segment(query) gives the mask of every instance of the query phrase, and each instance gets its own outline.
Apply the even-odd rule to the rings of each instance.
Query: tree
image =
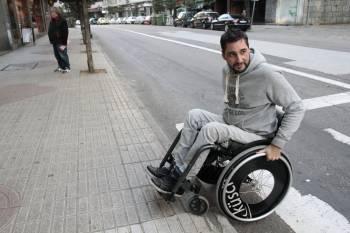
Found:
[[[175,19],[176,15],[175,9],[176,5],[176,0],[166,0],[164,1],[165,7],[168,11],[169,10],[172,15],[173,19]]]
[[[164,2],[165,8],[171,11],[171,10],[175,9],[176,5],[176,0],[165,0]]]
[[[64,8],[69,9],[69,10],[71,14],[70,16],[75,17],[77,19],[81,18],[80,17],[80,14],[82,1],[80,0],[64,0]],[[87,4],[90,5],[98,1],[99,0],[86,0]]]
[[[203,6],[206,7],[210,7],[212,3],[216,2],[213,0],[203,0]]]
[[[193,8],[195,4],[195,0],[184,0],[184,4],[186,8],[188,8],[192,9]]]
[[[153,8],[154,12],[157,13],[163,12],[165,8],[164,5],[163,0],[152,0]]]
[[[87,0],[82,0],[82,15],[85,33],[86,46],[87,58],[88,69],[90,73],[94,73],[95,72],[92,54],[91,43],[91,36],[90,38],[91,33],[88,15],[88,9]]]

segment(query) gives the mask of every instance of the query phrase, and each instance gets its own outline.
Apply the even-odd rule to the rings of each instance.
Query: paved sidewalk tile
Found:
[[[38,39],[36,47],[26,47],[7,54],[0,57],[0,65],[37,63],[37,67],[32,70],[0,71],[0,149],[0,185],[17,192],[20,198],[18,209],[13,217],[0,227],[0,233],[82,233],[93,232],[116,233],[126,232],[139,233],[175,233],[218,232],[220,228],[217,223],[210,223],[210,218],[194,216],[186,212],[181,202],[166,203],[149,184],[145,169],[146,164],[157,164],[165,153],[165,149],[144,113],[140,102],[132,93],[124,80],[108,60],[98,45],[94,43],[94,61],[96,67],[105,69],[106,73],[89,74],[80,70],[86,70],[86,54],[80,52],[85,50],[81,44],[79,31],[73,28],[70,32],[69,53],[73,71],[67,74],[55,73],[56,64],[47,38]]]

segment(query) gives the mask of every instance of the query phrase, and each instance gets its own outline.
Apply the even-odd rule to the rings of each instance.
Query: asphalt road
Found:
[[[221,72],[224,62],[220,54],[214,52],[220,50],[219,41],[215,41],[223,32],[216,31],[137,25],[109,25],[92,27],[93,36],[103,48],[110,59],[129,82],[154,118],[169,138],[176,137],[175,124],[182,122],[187,111],[193,108],[201,108],[217,113],[221,113],[223,106],[223,93],[221,81]],[[310,194],[327,203],[336,211],[348,219],[350,218],[350,175],[347,169],[350,167],[350,145],[337,140],[324,129],[333,129],[345,135],[350,136],[350,100],[343,103],[308,110],[300,128],[286,148],[294,168],[294,179],[293,186],[303,195]],[[344,28],[340,26],[333,27],[331,32],[327,27],[312,28],[302,27],[298,28],[286,27],[260,26],[253,29],[248,35],[251,40],[269,42],[269,46],[273,47],[282,44],[293,50],[295,46],[303,46],[302,51],[311,51],[299,59],[315,56],[316,62],[307,66],[293,65],[294,60],[287,56],[265,54],[268,61],[272,64],[338,81],[350,85],[350,72],[338,74],[334,68],[320,72],[322,66],[318,69],[312,68],[323,62],[331,67],[338,65],[341,58],[337,59],[336,55],[345,52],[350,52],[350,46],[344,34]],[[316,80],[312,80],[301,75],[286,73],[287,78],[303,99],[309,99],[349,92],[348,88]],[[290,232],[294,231],[275,214],[265,220],[251,224],[234,224],[239,232],[267,232]],[[318,48],[331,54],[323,58],[317,58]],[[186,44],[201,46],[201,48],[190,47]],[[335,57],[331,56],[332,52],[336,52]],[[203,47],[211,50],[202,50]]]

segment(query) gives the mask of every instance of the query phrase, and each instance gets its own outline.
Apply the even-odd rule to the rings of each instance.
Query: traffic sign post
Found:
[[[258,0],[250,0],[253,1],[253,7],[251,19],[251,26],[253,23],[254,16],[255,10],[255,5],[257,1],[260,1]]]

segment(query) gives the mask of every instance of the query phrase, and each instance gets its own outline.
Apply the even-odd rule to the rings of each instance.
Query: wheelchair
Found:
[[[286,196],[291,186],[292,180],[292,166],[286,155],[282,152],[281,159],[273,161],[266,161],[266,153],[256,153],[260,150],[270,144],[272,139],[266,139],[252,142],[248,144],[241,144],[233,141],[223,144],[205,145],[198,150],[183,173],[179,178],[171,193],[159,193],[166,201],[175,201],[176,194],[179,189],[190,194],[187,203],[187,207],[191,213],[198,215],[205,214],[209,208],[209,203],[207,199],[199,193],[203,182],[208,184],[215,185],[216,193],[215,191],[217,205],[222,212],[227,216],[232,219],[244,222],[250,222],[260,220],[270,215]],[[209,150],[207,158],[194,179],[190,180],[186,177],[202,152]],[[158,167],[163,167],[166,163],[175,164],[172,154],[173,150],[180,139],[181,131],[180,131],[171,145]]]

